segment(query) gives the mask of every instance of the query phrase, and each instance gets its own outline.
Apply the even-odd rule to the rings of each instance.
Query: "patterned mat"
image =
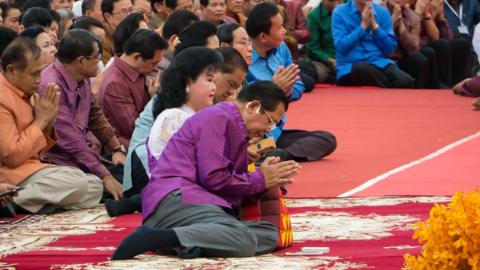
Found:
[[[135,260],[110,262],[108,259],[120,241],[140,224],[140,215],[129,215],[111,219],[106,213],[103,207],[87,210],[67,212],[50,216],[28,216],[0,225],[0,269],[205,269],[209,270],[232,269],[357,269],[400,269],[403,264],[403,254],[407,252],[416,254],[421,248],[411,237],[414,231],[411,225],[426,217],[433,203],[444,203],[449,201],[450,197],[381,197],[370,198],[295,199],[287,201],[291,215],[295,242],[292,247],[267,255],[250,258],[235,258],[219,259],[207,258],[191,260],[181,260],[174,257],[151,253],[139,256]],[[331,250],[323,255],[301,253],[302,247],[327,247]]]

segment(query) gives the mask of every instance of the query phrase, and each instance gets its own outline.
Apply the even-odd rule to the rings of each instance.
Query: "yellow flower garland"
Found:
[[[478,191],[465,193],[459,192],[454,195],[451,202],[448,206],[437,204],[431,209],[429,218],[424,222],[419,222],[413,238],[418,240],[420,244],[424,244],[420,256],[415,256],[408,254],[404,255],[405,265],[404,269],[421,269],[430,270],[445,269],[449,270],[462,269],[480,269],[480,190],[476,190]]]

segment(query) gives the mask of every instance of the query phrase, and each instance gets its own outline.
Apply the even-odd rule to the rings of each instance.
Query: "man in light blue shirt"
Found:
[[[304,92],[305,88],[299,76],[299,69],[297,65],[293,63],[291,54],[287,46],[283,41],[286,31],[283,25],[283,19],[276,6],[270,3],[262,3],[255,6],[249,15],[246,25],[246,29],[248,34],[252,40],[252,53],[253,59],[247,77],[247,82],[250,84],[254,82],[266,80],[275,82],[285,93],[289,98],[289,103],[298,100]],[[286,120],[285,116],[276,126],[276,128],[267,136],[274,137],[277,143],[277,147],[283,149],[287,154],[286,159],[292,159],[298,161],[309,161],[318,160],[328,155],[334,151],[336,147],[336,139],[334,135],[329,132],[323,131],[283,130],[283,126]]]
[[[396,49],[397,45],[395,34],[392,27],[392,19],[387,9],[368,0],[352,0],[347,3],[340,5],[334,10],[332,20],[332,31],[334,42],[336,48],[337,80],[337,85],[354,86],[362,86],[366,85],[383,87],[384,88],[413,88],[415,80],[405,72],[399,69],[393,61],[387,57]]]

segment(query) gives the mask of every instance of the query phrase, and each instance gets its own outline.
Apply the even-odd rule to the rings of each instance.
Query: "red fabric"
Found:
[[[251,221],[267,221],[276,225],[279,232],[278,248],[285,248],[291,246],[293,241],[293,236],[290,217],[280,188],[270,188],[260,196],[258,201],[242,205],[241,214],[241,219]]]
[[[100,231],[91,235],[73,236],[66,236],[48,245],[47,247],[68,248],[98,248],[96,249],[71,251],[61,250],[57,251],[41,250],[17,254],[3,258],[0,262],[13,265],[18,269],[83,269],[87,267],[72,267],[67,265],[89,263],[92,269],[96,265],[106,265],[114,250],[101,250],[101,248],[109,248],[114,247],[140,223],[140,214],[119,217],[108,223],[115,226],[109,231]],[[418,243],[411,239],[413,232],[409,230],[392,229],[391,236],[377,238],[372,240],[350,240],[328,239],[322,241],[316,240],[309,240],[302,242],[295,242],[292,247],[275,252],[273,255],[295,257],[291,254],[300,251],[302,247],[330,247],[330,253],[323,255],[329,257],[336,256],[340,257],[333,260],[330,266],[343,261],[359,264],[365,264],[374,269],[400,269],[403,264],[403,254],[407,252],[418,254],[419,250]],[[412,202],[389,206],[356,206],[344,208],[330,208],[306,207],[290,208],[291,215],[303,214],[311,212],[320,211],[324,217],[336,213],[347,213],[353,216],[367,218],[373,215],[380,217],[392,215],[397,216],[412,216],[424,219],[432,205],[431,203],[415,203]],[[209,269],[224,269],[225,264],[217,260],[217,264],[209,262]],[[190,269],[192,261],[184,260],[184,269]],[[393,249],[389,247],[409,245],[408,249]],[[318,257],[317,255],[306,256],[303,260],[310,260]],[[136,265],[141,268],[142,262],[138,261]],[[297,226],[309,226],[308,222]],[[163,258],[158,258],[160,266]],[[273,266],[274,260],[268,266]],[[313,268],[317,270],[326,268]],[[117,264],[117,269],[122,269]]]
[[[302,164],[301,174],[295,178],[296,183],[289,185],[287,197],[292,198],[319,197],[335,197],[360,185],[372,178],[426,155],[479,130],[479,113],[471,109],[474,99],[453,95],[451,91],[433,90],[402,90],[382,89],[369,87],[357,88],[339,87],[333,88],[327,85],[318,85],[318,89],[304,95],[300,101],[292,104],[289,108],[286,128],[297,128],[309,130],[326,130],[332,132],[337,138],[338,146],[334,153],[322,160]],[[470,175],[472,180],[478,178],[474,171],[466,171],[464,175]]]

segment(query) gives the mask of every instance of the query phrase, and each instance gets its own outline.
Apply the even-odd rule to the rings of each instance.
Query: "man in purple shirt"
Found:
[[[102,179],[105,189],[116,199],[123,197],[121,184],[117,181],[102,163],[98,155],[90,146],[87,136],[89,129],[96,136],[103,145],[113,152],[112,162],[116,164],[123,163],[125,158],[124,149],[115,135],[115,131],[108,122],[100,109],[94,102],[89,79],[97,74],[98,64],[102,56],[102,50],[101,43],[88,31],[81,29],[75,29],[69,31],[60,41],[56,61],[50,65],[42,72],[39,90],[42,94],[49,83],[56,83],[59,87],[61,97],[59,104],[58,113],[55,123],[55,129],[58,139],[56,145],[47,152],[45,157],[56,164],[77,167],[87,173],[93,174]]]
[[[209,21],[216,25],[216,26],[220,25],[224,23],[228,23],[237,22],[232,18],[226,15],[226,0],[200,0],[201,13],[199,13],[199,17],[201,21]]]
[[[151,173],[150,181],[142,193],[143,225],[121,242],[112,260],[128,259],[150,250],[175,249],[181,258],[192,258],[201,256],[218,257],[246,257],[273,251],[277,247],[278,233],[275,225],[268,222],[240,222],[237,217],[242,200],[256,196],[269,188],[291,183],[299,171],[299,165],[293,161],[279,162],[279,157],[270,157],[265,160],[255,173],[248,173],[247,147],[250,141],[261,138],[281,119],[288,107],[288,99],[280,88],[271,82],[262,81],[251,85],[239,92],[236,102],[218,104],[200,111],[187,120],[179,131],[171,138]]]
[[[104,72],[103,79],[98,92],[98,101],[105,115],[110,123],[115,129],[120,142],[128,148],[129,144],[135,125],[135,121],[143,110],[145,106],[151,98],[146,86],[145,80],[145,76],[156,68],[163,55],[163,51],[169,46],[158,34],[150,30],[144,29],[136,31],[127,41],[124,47],[124,53],[119,57],[114,58],[113,64]]]

